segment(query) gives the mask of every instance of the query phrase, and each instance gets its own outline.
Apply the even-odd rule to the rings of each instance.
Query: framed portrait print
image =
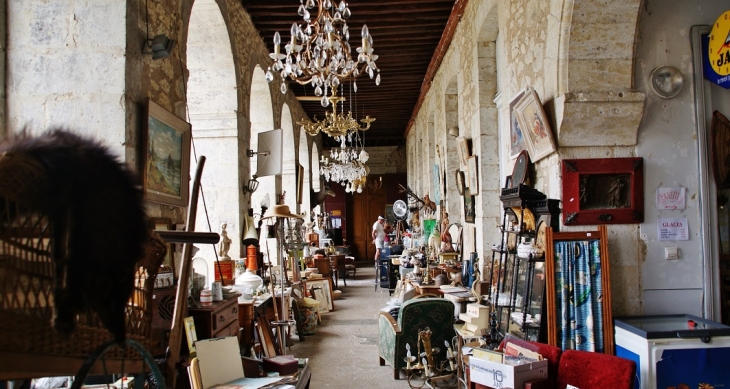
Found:
[[[462,167],[466,167],[468,159],[470,156],[470,152],[468,143],[468,139],[465,137],[458,137],[457,140],[457,145],[459,153],[460,162]]]
[[[468,167],[469,193],[474,196],[474,195],[478,195],[479,188],[478,185],[477,156],[473,156],[468,159]]]
[[[142,137],[144,146],[142,158],[139,159],[144,164],[142,168],[145,199],[149,201],[183,207],[187,206],[188,202],[191,131],[190,124],[179,118],[152,101],[148,99]]]
[[[475,219],[475,197],[467,194],[463,196],[464,200],[464,208],[465,222],[470,223],[474,223]]]
[[[541,103],[537,94],[531,87],[525,91],[524,97],[515,105],[515,115],[518,121],[525,143],[527,149],[533,162],[537,162],[542,158],[556,151],[556,148],[551,129]]]
[[[521,151],[525,150],[525,143],[520,126],[515,114],[515,106],[524,95],[526,90],[522,90],[512,99],[509,105],[509,112],[510,122],[509,126],[510,132],[510,152],[511,158],[517,157]]]
[[[455,172],[455,182],[457,190],[459,194],[459,195],[463,195],[465,191],[465,177],[464,172],[458,169]]]
[[[644,197],[643,188],[643,157],[633,158],[568,159],[562,160],[563,194],[563,224],[568,225],[632,224],[643,222]]]

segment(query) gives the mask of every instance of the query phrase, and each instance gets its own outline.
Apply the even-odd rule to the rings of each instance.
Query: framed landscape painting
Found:
[[[190,124],[179,118],[152,101],[148,99],[142,137],[144,146],[141,160],[144,164],[142,168],[145,199],[149,201],[183,207],[188,205],[191,128]]]

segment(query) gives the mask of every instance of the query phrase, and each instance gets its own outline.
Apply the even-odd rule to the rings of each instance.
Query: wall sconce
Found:
[[[448,129],[448,135],[449,135],[453,137],[458,137],[459,135],[459,130],[458,126],[453,126]]]
[[[673,66],[660,66],[653,70],[650,77],[650,81],[653,91],[662,98],[668,99],[674,97],[679,94],[683,86],[683,76],[680,70]]]
[[[147,39],[146,44],[146,48],[149,50],[143,50],[143,54],[151,54],[153,60],[168,58],[170,55],[175,44],[175,39],[169,39],[165,34],[161,34],[156,36],[152,39]]]
[[[252,193],[256,191],[259,185],[259,183],[257,180],[257,176],[258,175],[254,174],[251,179],[249,179],[247,183],[242,188],[243,193]]]

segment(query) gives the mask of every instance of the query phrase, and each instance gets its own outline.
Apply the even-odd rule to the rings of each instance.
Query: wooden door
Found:
[[[376,221],[378,216],[383,214],[385,210],[386,192],[382,188],[376,192],[367,189],[361,193],[353,195],[352,209],[353,223],[353,231],[351,247],[356,256],[357,260],[373,260],[375,255],[375,247],[372,242],[371,232],[373,223]]]

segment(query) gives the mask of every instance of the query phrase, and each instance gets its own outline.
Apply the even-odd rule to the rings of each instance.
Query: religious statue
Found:
[[[431,235],[428,239],[428,246],[430,255],[434,260],[439,252],[441,244],[441,240],[440,235],[438,228],[434,228],[434,229]]]
[[[441,243],[440,252],[453,252],[455,251],[452,244],[452,239],[451,235],[448,230],[444,230],[441,234]]]
[[[447,212],[443,212],[441,222],[441,231],[446,232],[448,229],[450,224]]]
[[[608,205],[614,208],[619,208],[624,206],[623,197],[623,189],[625,185],[624,181],[619,177],[617,177],[612,179],[610,188],[608,190],[609,199],[608,200]]]
[[[222,229],[221,234],[220,249],[219,254],[221,260],[230,260],[228,253],[231,244],[231,240],[228,236],[226,231],[227,225],[225,222],[221,227]]]

